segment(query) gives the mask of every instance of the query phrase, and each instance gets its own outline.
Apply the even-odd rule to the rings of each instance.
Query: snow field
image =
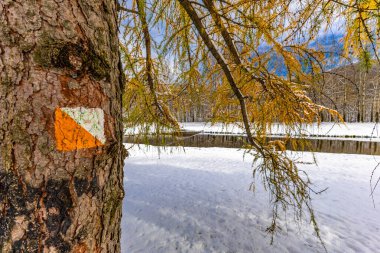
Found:
[[[150,146],[134,146],[130,151],[130,157],[126,159],[124,180],[126,193],[123,205],[122,234],[122,252],[145,252],[149,253],[194,252],[256,252],[290,253],[324,252],[307,220],[299,226],[292,222],[292,213],[288,213],[288,224],[281,220],[282,228],[275,237],[274,245],[269,245],[270,238],[265,231],[271,220],[271,210],[268,204],[268,196],[259,184],[254,194],[248,189],[252,179],[251,158],[247,155],[243,161],[243,150],[219,148],[203,148],[167,149],[158,156],[158,148]],[[313,202],[323,237],[329,252],[340,253],[348,253],[352,252],[369,253],[380,252],[380,187],[375,193],[375,209],[370,196],[370,178],[372,170],[380,160],[380,157],[357,155],[317,153],[318,164],[299,164],[300,168],[306,170],[317,189],[329,188],[323,194],[315,196]],[[307,163],[313,160],[310,153],[291,153]]]

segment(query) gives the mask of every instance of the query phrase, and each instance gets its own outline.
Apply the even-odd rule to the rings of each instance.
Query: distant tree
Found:
[[[336,109],[342,116],[346,122],[376,122],[376,114],[380,113],[379,102],[380,87],[378,85],[380,77],[379,65],[375,65],[367,69],[357,63],[353,63],[330,70],[322,74],[323,76],[320,81],[320,84],[312,87],[310,93],[314,95],[313,101],[319,101],[319,103],[331,108]],[[325,120],[329,121],[329,115],[325,115]]]

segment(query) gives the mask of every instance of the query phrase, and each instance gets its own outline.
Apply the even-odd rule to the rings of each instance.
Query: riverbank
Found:
[[[380,142],[380,124],[372,123],[349,123],[339,124],[331,122],[323,122],[319,125],[316,123],[302,126],[301,131],[292,131],[288,132],[283,124],[272,124],[271,130],[267,132],[267,135],[272,136],[283,136],[288,133],[295,137],[302,136],[310,138],[326,138],[343,139],[351,140],[355,139],[363,141],[375,141]],[[245,134],[244,129],[234,124],[221,124],[219,123],[213,124],[202,122],[188,122],[186,123],[181,123],[181,128],[187,131],[201,132],[205,134]]]

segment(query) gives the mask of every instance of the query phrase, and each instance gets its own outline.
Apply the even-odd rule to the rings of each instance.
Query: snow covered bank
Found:
[[[303,224],[299,232],[297,225],[289,223],[275,238],[274,246],[269,245],[269,236],[264,232],[271,219],[267,195],[260,186],[254,194],[248,190],[251,179],[250,158],[243,161],[242,152],[234,149],[214,148],[186,148],[185,152],[174,148],[171,153],[162,153],[158,158],[157,147],[143,146],[145,150],[139,150],[135,147],[130,151],[131,155],[126,161],[125,170],[125,183],[126,195],[123,206],[122,233],[122,252],[145,252],[149,253],[192,252],[196,253],[211,252],[261,252],[286,253],[323,252],[308,223]],[[369,182],[371,173],[380,157],[339,154],[331,154],[317,153],[319,166],[300,163],[300,167],[308,172],[316,187],[320,189],[330,187],[326,192],[315,197],[314,203],[317,213],[322,235],[330,252],[356,252],[367,253],[380,252],[380,188],[375,195],[376,210],[374,209],[369,193]],[[303,157],[303,161],[311,161],[311,154],[296,154]]]
[[[380,128],[379,124],[371,123],[351,123],[339,124],[328,122],[322,122],[319,127],[315,122],[315,124],[305,125],[303,129],[302,133],[293,133],[293,135],[298,136],[301,134],[306,136],[313,137],[341,137],[350,138],[354,137],[359,138],[363,138],[374,141],[380,141]],[[205,133],[218,133],[241,134],[245,133],[243,129],[231,124],[227,125],[219,124],[211,125],[210,123],[198,122],[192,122],[188,123],[181,123],[182,128],[189,131],[201,131]],[[272,124],[272,131],[267,135],[285,135],[285,129],[282,124]]]

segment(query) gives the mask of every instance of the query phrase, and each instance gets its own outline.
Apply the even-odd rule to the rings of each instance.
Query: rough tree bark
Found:
[[[121,100],[123,85],[118,48],[116,0],[0,0],[0,7],[0,252],[119,252],[121,205],[123,196],[122,169],[125,152],[122,145]],[[101,112],[102,128],[104,135],[103,143],[96,140],[96,146],[88,148],[80,148],[79,142],[86,146],[86,140],[76,140],[75,149],[61,149],[67,140],[58,140],[60,127],[70,128],[70,125],[57,125],[57,112],[58,108],[84,109],[97,108],[97,112]],[[76,129],[64,129],[69,133],[74,133],[73,138],[82,138],[75,134]]]

